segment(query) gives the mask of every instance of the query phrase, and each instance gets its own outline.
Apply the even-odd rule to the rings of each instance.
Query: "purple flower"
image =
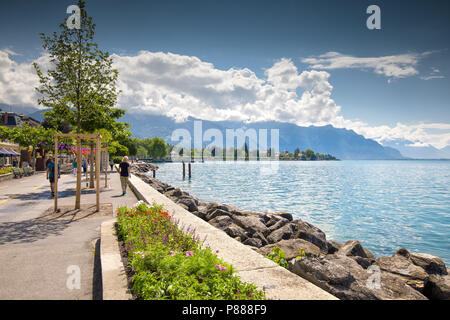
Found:
[[[194,253],[191,251],[186,251],[186,257],[191,256],[193,256]]]
[[[171,256],[173,256],[177,253],[175,251],[171,250],[170,253]]]
[[[215,267],[216,267],[221,271],[223,271],[227,269],[227,267],[222,266],[219,264],[215,265]]]

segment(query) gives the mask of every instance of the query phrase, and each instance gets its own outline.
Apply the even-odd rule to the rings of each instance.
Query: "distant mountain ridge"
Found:
[[[404,159],[400,152],[394,148],[384,147],[374,140],[367,139],[351,130],[335,128],[331,125],[316,127],[318,126],[301,127],[294,124],[272,121],[249,123],[245,123],[237,121],[212,121],[202,120],[202,127],[203,133],[208,129],[212,128],[219,129],[225,138],[226,129],[260,129],[279,129],[279,145],[280,151],[288,151],[292,152],[298,147],[302,150],[309,148],[319,153],[330,154],[342,160],[349,159],[359,160],[392,159]],[[189,117],[185,122],[178,123],[168,117],[160,115],[153,115],[137,114],[128,112],[121,120],[132,124],[131,130],[134,136],[141,138],[160,136],[170,143],[175,143],[171,141],[171,135],[174,130],[183,128],[189,131],[192,138],[194,131],[194,121],[198,119]],[[209,143],[205,141],[205,146]]]
[[[408,158],[417,159],[450,159],[450,146],[440,149],[438,149],[430,145],[428,146],[410,146],[414,143],[407,140],[398,139],[390,141],[382,141],[382,145],[394,148],[400,151],[402,155]]]
[[[288,151],[292,152],[298,147],[302,150],[310,148],[319,153],[328,153],[342,160],[349,159],[359,160],[406,159],[450,159],[450,146],[442,149],[438,149],[431,146],[425,147],[411,147],[412,142],[406,140],[382,141],[382,145],[374,140],[365,138],[352,130],[337,128],[330,125],[320,126],[301,127],[294,124],[273,121],[250,123],[244,123],[237,121],[212,121],[202,120],[203,133],[210,128],[215,128],[221,130],[224,137],[226,129],[252,128],[257,129],[280,129],[280,151]],[[178,128],[187,129],[193,137],[194,118],[190,118],[185,122],[178,123],[168,116],[127,112],[121,121],[130,123],[133,136],[142,138],[158,136],[173,144],[171,137],[173,131]],[[23,112],[41,122],[44,118],[43,114],[46,110],[35,110],[31,112]]]

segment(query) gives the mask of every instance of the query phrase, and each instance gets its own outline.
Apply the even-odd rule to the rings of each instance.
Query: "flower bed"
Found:
[[[134,294],[138,299],[203,300],[259,300],[264,299],[264,293],[254,285],[243,282],[235,274],[232,266],[218,258],[217,254],[210,248],[203,248],[202,243],[195,234],[195,230],[188,228],[184,232],[178,228],[178,224],[163,207],[155,204],[151,206],[139,202],[132,208],[122,207],[118,209],[117,216],[119,238],[124,241],[128,256],[129,265],[133,271],[132,288]]]
[[[7,174],[13,172],[13,168],[0,168],[0,175]]]

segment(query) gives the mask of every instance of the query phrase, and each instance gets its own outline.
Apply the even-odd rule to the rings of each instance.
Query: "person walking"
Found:
[[[75,158],[72,163],[73,167],[73,175],[76,176],[77,174],[77,162]]]
[[[110,163],[111,171],[113,171],[114,163],[114,162],[111,158]]]
[[[129,175],[130,177],[130,165],[128,161],[129,161],[127,156],[124,156],[121,163],[119,164],[120,172],[120,178],[122,189],[122,195],[125,195],[126,193],[127,186]]]
[[[49,180],[50,184],[51,193],[54,198],[54,189],[55,183],[54,185],[55,179],[55,164],[52,156],[49,159],[49,163],[48,163],[46,172],[47,174],[47,179]],[[58,177],[60,177],[60,166],[58,163]]]
[[[83,169],[83,173],[86,173],[87,169],[87,164],[86,159],[83,159],[82,165]]]

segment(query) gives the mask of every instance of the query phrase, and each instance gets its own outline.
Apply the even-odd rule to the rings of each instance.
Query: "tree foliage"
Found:
[[[124,111],[115,107],[118,93],[115,85],[118,75],[118,71],[112,68],[113,61],[108,52],[104,52],[98,49],[98,45],[93,42],[95,25],[87,14],[84,1],[79,0],[78,5],[81,15],[81,28],[69,29],[65,22],[60,24],[60,33],[55,32],[50,36],[40,33],[44,48],[50,56],[51,66],[45,73],[37,63],[33,63],[41,84],[36,89],[40,96],[38,103],[47,108],[52,108],[43,115],[55,128],[65,124],[69,124],[74,127],[77,133],[92,132],[100,128],[115,130],[115,120],[123,115]]]

